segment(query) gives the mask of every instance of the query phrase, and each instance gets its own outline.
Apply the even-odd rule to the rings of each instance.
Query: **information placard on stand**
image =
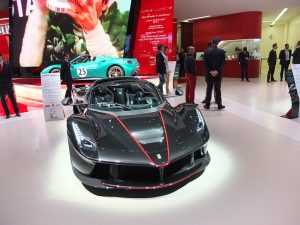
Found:
[[[292,64],[292,69],[295,83],[298,95],[299,98],[300,96],[300,64]]]
[[[64,118],[64,114],[63,107],[61,103],[61,87],[60,74],[58,73],[54,73],[50,74],[45,74],[41,75],[42,91],[43,102],[43,106],[45,118],[46,121],[63,120]]]
[[[176,66],[176,61],[169,61],[168,64],[169,64],[169,68],[171,71],[170,77],[169,80],[170,80],[169,83],[169,89],[171,94],[174,94],[174,87],[173,83],[174,77]]]

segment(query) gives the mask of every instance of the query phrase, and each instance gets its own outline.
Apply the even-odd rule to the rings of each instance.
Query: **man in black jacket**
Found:
[[[10,117],[10,112],[7,106],[6,100],[5,99],[7,94],[11,101],[13,105],[14,110],[16,114],[16,116],[20,117],[20,115],[18,107],[15,96],[14,89],[12,81],[12,72],[10,64],[4,61],[3,58],[2,54],[0,52],[0,95],[3,108],[6,115],[6,119],[9,119]]]
[[[300,41],[298,41],[297,44],[296,48],[292,55],[293,57],[293,64],[300,64]]]
[[[277,58],[277,54],[276,51],[277,47],[277,43],[276,43],[271,47],[273,47],[271,51],[269,52],[268,61],[269,68],[267,78],[267,82],[270,82],[270,79],[272,82],[276,82],[275,78],[274,80],[274,75]]]
[[[69,59],[70,61],[70,57],[69,53],[64,53],[64,59],[61,64],[61,79],[66,83],[67,87],[66,93],[65,94],[65,98],[69,98],[72,99],[71,92],[72,94],[72,78],[70,68],[70,64]]]
[[[205,73],[207,84],[206,102],[204,108],[209,109],[210,105],[211,97],[213,86],[215,87],[216,97],[216,102],[218,105],[218,109],[222,109],[226,107],[222,105],[221,92],[222,71],[225,63],[225,54],[224,50],[220,49],[217,47],[218,43],[218,39],[217,38],[213,38],[211,42],[212,43],[212,47],[206,50],[204,54]]]
[[[240,52],[238,56],[238,60],[241,68],[241,80],[244,81],[244,76],[246,76],[247,83],[248,82],[250,82],[248,75],[248,61],[250,56],[248,50],[247,52],[247,47],[245,47],[244,46],[243,51]]]
[[[281,68],[280,77],[281,82],[283,79],[283,73],[284,73],[288,70],[290,62],[291,56],[292,56],[292,52],[289,48],[289,44],[285,44],[285,49],[281,50],[279,56]]]
[[[162,44],[159,44],[157,47],[158,53],[157,51],[156,58],[156,71],[159,77],[159,85],[157,87],[161,92],[162,94],[163,92],[163,86],[165,82],[166,66],[164,57],[162,52],[164,47]]]

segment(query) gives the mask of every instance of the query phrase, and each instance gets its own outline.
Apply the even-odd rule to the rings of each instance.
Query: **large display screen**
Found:
[[[37,67],[42,65],[47,66],[59,62],[63,59],[63,52],[69,52],[72,59],[79,55],[88,54],[93,56],[106,55],[110,56],[123,57],[127,30],[131,4],[131,0],[16,0],[12,2],[12,53],[14,65],[24,67]]]

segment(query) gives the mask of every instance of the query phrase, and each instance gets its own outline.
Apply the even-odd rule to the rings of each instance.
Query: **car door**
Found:
[[[98,69],[99,71],[99,66],[97,62],[95,62],[93,57],[88,56],[88,57],[83,58],[79,58],[78,60],[71,64],[71,72],[73,79],[86,79],[93,78],[97,77]]]

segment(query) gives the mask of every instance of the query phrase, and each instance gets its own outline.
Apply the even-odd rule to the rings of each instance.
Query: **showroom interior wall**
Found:
[[[296,49],[295,48],[296,43],[300,40],[300,13],[299,15],[284,23],[279,23],[278,25],[276,24],[272,27],[263,24],[262,28],[262,32],[261,51],[262,55],[261,55],[263,60],[262,67],[267,67],[266,59],[268,55],[273,43],[277,43],[278,45],[278,49],[280,50],[284,48],[284,43],[289,43],[292,50]]]
[[[198,51],[203,51],[207,48],[207,44],[209,40],[213,37],[217,37],[221,40],[227,40],[250,39],[261,39],[261,30],[262,12],[244,12],[240,13],[228,15],[199,20],[194,21],[193,26],[193,39],[194,45]]]
[[[296,42],[300,40],[300,12],[298,15],[291,20],[289,21],[288,26],[288,32],[287,39],[291,46],[294,51],[295,48]]]
[[[212,37],[217,37],[221,40],[228,40],[251,39],[261,39],[262,13],[263,12],[253,11],[251,12],[247,12],[239,13],[228,15],[209,18],[205,19],[194,20],[193,23],[181,23],[181,46],[185,48],[189,45],[195,46],[197,52],[204,52],[207,48],[208,41],[210,41]],[[226,68],[224,70],[223,76],[228,77],[240,77],[240,67],[237,60],[228,61]],[[250,77],[259,77],[259,66],[260,62],[253,60],[249,66],[249,72]],[[204,75],[204,67],[203,63],[200,59],[197,63],[198,71],[199,75]]]

